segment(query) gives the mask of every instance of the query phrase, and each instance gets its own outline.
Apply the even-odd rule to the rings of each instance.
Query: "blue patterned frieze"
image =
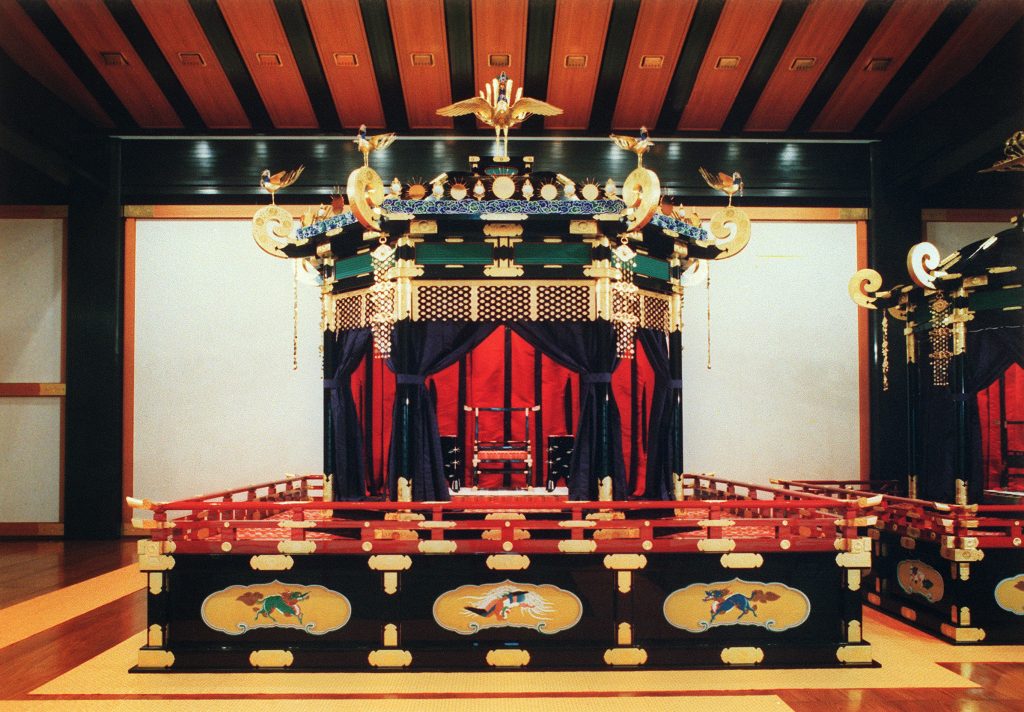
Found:
[[[357,222],[357,219],[353,213],[349,212],[345,212],[309,226],[296,229],[296,237],[300,239],[308,239],[322,235],[332,230],[342,228]]]
[[[696,227],[675,218],[660,213],[656,213],[651,220],[651,224],[661,228],[674,231],[683,237],[695,240],[704,240],[708,239],[708,235],[707,231],[700,227]]]

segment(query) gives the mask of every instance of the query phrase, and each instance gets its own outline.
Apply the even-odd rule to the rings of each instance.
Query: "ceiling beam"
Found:
[[[627,59],[635,30],[637,17],[640,9],[640,0],[614,0],[609,24],[610,30],[607,34],[596,91],[597,100],[591,112],[589,127],[590,134],[607,134],[611,128],[613,112],[616,106]]]
[[[215,0],[189,0],[192,8],[225,73],[253,128],[262,131],[273,129],[269,114],[266,109],[227,26],[226,22]]]
[[[198,130],[205,127],[205,123],[140,16],[129,0],[104,0],[107,8],[132,46],[139,55],[162,93],[166,98],[186,129]]]
[[[811,0],[789,0],[782,4],[775,18],[751,68],[747,75],[722,127],[722,131],[728,134],[735,134],[741,132],[756,104],[765,86],[775,70]]]
[[[854,133],[861,134],[874,133],[917,78],[934,59],[949,39],[963,23],[977,5],[977,0],[962,0],[949,4],[922,39],[858,123]]]
[[[525,68],[524,91],[527,95],[546,100],[555,11],[555,0],[529,0],[527,19],[526,59]],[[543,128],[543,116],[533,116],[523,124],[523,131],[540,132]]]
[[[19,0],[21,6],[35,24],[118,127],[123,127],[129,130],[137,129],[138,125],[125,106],[116,95],[50,7],[46,3],[27,0]]]
[[[881,23],[891,5],[891,0],[869,0],[864,6],[827,66],[794,118],[790,128],[790,133],[801,134],[807,133],[812,125],[847,74],[850,68],[864,46]]]
[[[657,132],[664,135],[676,132],[680,120],[722,12],[725,0],[700,0],[696,10],[663,105],[660,112],[657,124]]]
[[[452,97],[454,102],[477,95],[474,83],[474,68],[472,11],[470,0],[445,0],[444,8]],[[461,133],[470,133],[476,131],[476,119],[472,114],[453,118],[454,129]]]
[[[275,6],[318,123],[321,129],[328,131],[341,131],[341,123],[334,106],[333,100],[315,45],[310,27],[300,0],[275,0]]]
[[[408,129],[408,121],[401,81],[399,74],[387,3],[383,0],[359,0],[366,32],[367,40],[374,63],[375,75],[388,129],[392,131],[402,131]]]

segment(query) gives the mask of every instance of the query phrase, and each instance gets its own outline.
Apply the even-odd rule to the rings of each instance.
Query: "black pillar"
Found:
[[[115,139],[98,139],[92,171],[99,182],[85,179],[77,181],[70,195],[68,218],[66,369],[67,391],[65,421],[65,536],[69,539],[113,539],[121,535],[122,492],[123,290],[124,237],[120,193],[120,142]]]
[[[904,322],[889,317],[888,353],[889,357],[888,390],[883,390],[882,362],[883,342],[880,311],[871,312],[869,327],[869,364],[871,479],[904,481],[908,472],[907,409],[907,385],[906,370],[902,367],[905,357]],[[868,234],[868,265],[880,272],[883,278],[883,289],[910,281],[906,269],[906,255],[909,248],[921,240],[921,207],[918,191],[913,186],[896,181],[899,174],[895,147],[883,142],[871,145],[871,211]]]

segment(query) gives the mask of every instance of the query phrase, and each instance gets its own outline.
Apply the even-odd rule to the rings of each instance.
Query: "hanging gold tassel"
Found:
[[[710,267],[710,262],[705,266],[707,267],[706,284],[707,310],[707,355],[706,366],[707,370],[711,370],[712,366],[712,359],[711,355],[712,351],[711,330],[711,312],[710,289],[711,282]]]
[[[298,352],[298,260],[292,260],[293,268],[293,365],[292,370],[297,372],[298,364],[297,354]]]

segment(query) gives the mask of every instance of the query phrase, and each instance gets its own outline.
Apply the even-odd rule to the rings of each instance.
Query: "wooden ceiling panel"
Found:
[[[523,86],[525,74],[525,60],[528,4],[527,0],[473,0],[472,5],[474,68],[475,85],[478,89],[503,71],[514,81],[513,89]],[[489,60],[492,56],[499,63],[492,65]],[[499,64],[507,57],[508,65]],[[525,87],[524,92],[529,95],[530,87]]]
[[[822,74],[863,7],[865,0],[848,0],[839,4],[826,0],[812,0],[774,70],[745,126],[746,131],[786,131]],[[798,60],[803,60],[805,65],[809,59],[814,61],[810,68],[798,68]]]
[[[302,0],[324,73],[332,95],[336,110],[343,126],[357,128],[361,123],[373,128],[385,127],[386,123],[362,16],[358,0]]]
[[[893,108],[881,126],[882,131],[893,130],[972,71],[1006,33],[1024,14],[1024,3],[1001,0],[980,0],[979,3]]]
[[[0,49],[7,53],[15,63],[53,93],[67,102],[96,125],[108,128],[113,127],[113,122],[93,96],[25,12],[18,3],[0,3]]]
[[[563,109],[563,114],[544,119],[546,129],[584,129],[588,127],[599,75],[612,6],[612,0],[559,0],[556,6],[546,101]]]
[[[183,124],[141,59],[102,0],[48,0],[48,4],[137,123],[143,128],[156,129],[170,129],[181,128]]]
[[[134,6],[207,127],[219,129],[250,128],[250,122],[196,16],[187,0],[133,0]]]
[[[435,113],[438,108],[452,103],[446,27],[443,0],[387,0],[397,62],[404,96],[409,127],[415,129],[452,128],[453,124],[451,118],[439,116]]]
[[[893,4],[811,127],[812,132],[851,132],[947,6],[947,0],[932,0],[925,2],[918,0],[894,0]],[[876,62],[885,64],[885,68],[873,70],[869,68]]]
[[[697,5],[697,0],[642,0],[611,125],[616,129],[635,129],[656,124]]]
[[[781,0],[763,0],[753,3],[742,0],[726,0],[718,23],[678,126],[679,130],[708,131],[719,131],[726,119],[781,4]],[[731,60],[735,66],[728,67]]]
[[[219,7],[274,126],[280,129],[305,129],[318,128],[318,123],[288,40],[272,0],[218,0]]]

